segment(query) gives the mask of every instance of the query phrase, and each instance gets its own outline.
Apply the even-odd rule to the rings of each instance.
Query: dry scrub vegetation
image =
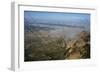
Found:
[[[85,59],[90,58],[90,33],[86,31],[84,31],[80,32],[77,36],[77,38],[70,39],[66,41],[64,37],[60,37],[56,38],[52,37],[49,35],[45,33],[46,34],[44,34],[40,32],[35,32],[35,31],[33,32],[25,32],[25,39],[24,37],[25,41],[24,40],[25,46],[24,45],[25,50],[24,59],[26,61],[35,61],[50,60],[58,60],[73,59]]]

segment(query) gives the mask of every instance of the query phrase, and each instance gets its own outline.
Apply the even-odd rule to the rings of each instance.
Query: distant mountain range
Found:
[[[27,22],[28,23],[24,23],[24,30],[28,32],[29,31],[33,31],[34,30],[35,31],[44,30],[48,31],[46,30],[53,30],[57,28],[57,27],[60,28],[58,27],[63,27],[76,28],[80,28],[84,29],[85,27],[84,26],[80,26],[70,25],[59,24],[55,24],[45,23],[36,23],[32,24],[31,22],[31,24]]]
[[[24,25],[24,28],[25,32],[30,32],[42,30],[48,31],[49,30],[54,30],[55,28],[48,27],[44,27],[32,25]]]

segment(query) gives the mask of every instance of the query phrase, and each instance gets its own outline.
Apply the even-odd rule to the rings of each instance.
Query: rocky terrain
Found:
[[[90,58],[90,32],[85,31],[81,31],[80,33],[75,36],[75,38],[71,39],[70,38],[67,40],[64,39],[66,38],[61,36],[59,37],[55,37],[57,38],[52,37],[46,32],[42,33],[44,32],[39,32],[35,31],[37,32],[33,31],[35,32],[25,32],[25,47],[24,45],[25,49],[24,60],[27,61],[35,61],[50,60],[63,60],[68,59],[66,60],[73,59],[85,59]]]

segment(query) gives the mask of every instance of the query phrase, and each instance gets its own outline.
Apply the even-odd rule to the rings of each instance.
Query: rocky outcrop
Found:
[[[83,31],[81,32],[80,32],[77,39],[75,39],[68,41],[66,49],[66,59],[77,59],[77,58],[81,59],[86,58],[90,58],[90,34],[88,32],[84,31]]]

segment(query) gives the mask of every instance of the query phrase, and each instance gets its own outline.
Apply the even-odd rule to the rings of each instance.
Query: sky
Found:
[[[63,25],[67,25],[82,26],[86,26],[87,27],[88,26],[89,28],[90,24],[90,14],[82,13],[74,13],[60,12],[51,12],[37,11],[24,11],[24,23],[34,24],[37,23],[45,23],[54,24]]]

